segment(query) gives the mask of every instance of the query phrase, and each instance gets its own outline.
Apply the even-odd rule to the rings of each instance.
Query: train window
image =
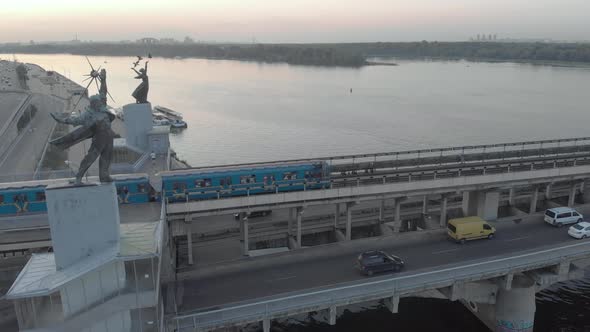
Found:
[[[46,199],[45,192],[37,192],[36,195],[36,201],[45,201]]]
[[[286,172],[284,173],[283,174],[283,180],[293,180],[297,179],[297,173],[295,172]]]
[[[275,178],[273,174],[268,174],[264,176],[263,179],[264,184],[272,184],[275,180]]]
[[[231,177],[227,177],[225,178],[221,178],[220,181],[220,186],[228,186],[232,184],[232,182]]]
[[[176,191],[184,191],[186,188],[186,184],[182,182],[177,182],[173,183],[173,190]]]
[[[321,173],[320,173],[316,171],[306,171],[305,174],[305,178],[308,179],[316,179],[321,178]]]
[[[195,187],[210,187],[212,182],[211,183],[211,179],[198,179],[194,181]]]
[[[13,200],[15,203],[22,202],[27,202],[28,200],[27,196],[24,194],[16,194],[18,195],[13,196]]]
[[[146,185],[144,184],[138,184],[137,187],[137,192],[140,193],[145,193],[146,191]]]
[[[3,204],[4,202],[4,195],[0,195],[0,204]]]
[[[243,184],[255,183],[256,181],[256,177],[253,173],[252,175],[248,175],[240,176],[240,183]]]

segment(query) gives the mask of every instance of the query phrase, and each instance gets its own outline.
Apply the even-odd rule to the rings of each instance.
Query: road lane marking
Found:
[[[525,237],[521,237],[510,239],[503,240],[506,242],[515,241],[525,239],[531,237],[529,236],[523,236]]]
[[[281,281],[295,278],[297,277],[293,275],[293,276],[282,277],[274,279],[270,279],[264,281],[266,282],[268,282]]]
[[[456,251],[460,249],[458,248],[453,248],[455,249],[450,249],[438,251],[432,252],[432,254],[440,254]]]

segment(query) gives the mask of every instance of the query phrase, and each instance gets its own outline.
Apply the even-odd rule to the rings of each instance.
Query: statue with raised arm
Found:
[[[149,79],[147,74],[148,64],[149,60],[145,62],[145,68],[140,68],[138,72],[135,68],[131,68],[137,75],[134,79],[141,79],[142,81],[137,88],[133,91],[132,96],[136,99],[136,103],[140,104],[143,103],[148,103],[147,99],[149,88]]]
[[[61,113],[59,114],[51,113],[51,115],[57,122],[72,125],[81,126],[64,136],[51,141],[50,143],[62,149],[66,149],[86,139],[91,138],[92,143],[88,152],[81,162],[80,167],[76,175],[76,184],[81,184],[83,176],[98,157],[100,156],[99,163],[99,177],[101,182],[112,182],[110,175],[110,167],[112,159],[113,143],[115,135],[111,128],[111,122],[115,119],[115,115],[107,109],[107,96],[108,92],[106,82],[106,70],[102,69],[99,73],[93,69],[90,76],[96,79],[100,82],[99,94],[90,97],[90,105],[84,111],[79,114],[73,114]]]

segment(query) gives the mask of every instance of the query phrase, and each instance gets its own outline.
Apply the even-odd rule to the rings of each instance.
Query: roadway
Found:
[[[542,221],[542,214],[537,213],[523,218],[522,222],[517,224],[506,220],[493,223],[497,230],[496,237],[492,240],[481,240],[469,242],[463,246],[450,241],[443,235],[428,238],[427,242],[419,241],[403,244],[381,246],[377,240],[375,245],[367,245],[363,248],[343,249],[339,245],[308,248],[309,256],[305,259],[290,259],[288,254],[279,254],[286,259],[283,264],[268,264],[264,266],[259,264],[254,268],[231,273],[222,273],[200,278],[191,279],[189,274],[180,277],[186,279],[179,282],[184,290],[179,312],[184,312],[211,307],[221,307],[230,303],[245,302],[286,293],[315,288],[327,288],[343,283],[367,279],[352,267],[357,253],[369,249],[381,249],[398,255],[406,261],[406,268],[400,275],[415,273],[419,271],[476,260],[483,260],[502,255],[511,255],[518,252],[533,251],[542,247],[566,245],[579,241],[568,236],[566,227],[559,229],[550,226]],[[583,214],[590,215],[590,205],[579,209]],[[387,276],[377,276],[376,278],[387,278]]]

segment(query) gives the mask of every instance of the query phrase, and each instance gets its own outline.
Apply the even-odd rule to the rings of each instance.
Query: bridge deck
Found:
[[[590,242],[576,241],[567,235],[567,230],[553,228],[543,222],[541,215],[537,214],[525,218],[521,224],[514,224],[507,220],[495,222],[498,231],[495,239],[470,242],[462,246],[448,241],[442,232],[426,241],[404,241],[393,237],[367,241],[358,241],[305,249],[301,251],[248,260],[247,265],[235,263],[233,268],[220,266],[216,268],[218,274],[194,278],[189,273],[180,276],[184,292],[182,298],[176,301],[181,303],[180,311],[187,313],[186,318],[181,314],[176,323],[180,326],[190,326],[194,323],[206,325],[210,318],[220,322],[244,314],[250,310],[259,310],[265,306],[249,305],[264,300],[270,313],[282,305],[287,309],[289,301],[272,302],[272,299],[291,297],[300,294],[361,283],[384,281],[396,277],[413,279],[416,274],[423,279],[424,289],[452,285],[454,273],[450,274],[447,284],[429,285],[430,273],[438,270],[458,267],[476,262],[492,261],[497,262],[499,258],[528,254],[535,255],[539,250],[573,245],[578,247],[562,249],[564,254],[590,254]],[[357,253],[369,249],[382,249],[400,255],[406,262],[406,270],[396,275],[387,274],[372,278],[363,277],[352,267]],[[322,294],[317,296],[301,299],[309,304],[316,300],[320,303],[330,300],[332,295]],[[524,257],[510,262],[514,268],[524,263],[522,270],[537,268],[538,264],[525,267],[528,258]],[[556,256],[556,263],[561,260],[560,253],[549,252],[536,255],[534,260]],[[490,264],[480,264],[468,269],[472,274],[480,268],[489,268]],[[590,206],[586,206],[580,210],[584,213],[590,213]],[[391,293],[400,292],[401,288],[392,288]],[[400,283],[392,281],[391,285],[399,287]],[[202,312],[194,315],[190,312]]]

